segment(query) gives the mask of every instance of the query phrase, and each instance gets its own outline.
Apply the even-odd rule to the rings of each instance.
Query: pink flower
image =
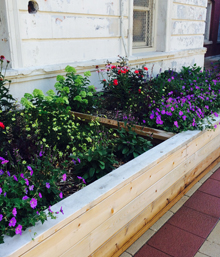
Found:
[[[215,111],[214,114],[217,118],[218,116],[218,115]]]
[[[174,121],[174,125],[178,128],[178,122],[176,121]]]
[[[29,190],[32,191],[33,191],[34,187],[34,185],[30,186],[29,185]]]
[[[26,200],[30,197],[26,196],[25,196],[21,199],[24,200]]]
[[[86,182],[84,178],[79,176],[77,176],[78,179],[83,180],[83,183],[86,184]]]
[[[64,182],[65,180],[66,182],[66,174],[63,174],[62,178]]]
[[[2,192],[2,188],[0,186],[0,196]]]
[[[15,216],[16,218],[17,212],[16,208],[13,208],[12,212],[13,216]]]
[[[62,205],[60,211],[63,215],[64,213],[62,209]]]
[[[15,230],[15,234],[19,234],[22,235],[22,225],[19,224]]]
[[[78,162],[80,163],[81,162],[79,158],[77,158]]]
[[[179,115],[182,116],[183,114],[183,112],[181,111],[179,111]]]
[[[215,130],[217,127],[217,125],[214,125]]]
[[[9,227],[15,227],[17,221],[16,220],[14,216],[9,222]]]
[[[0,213],[0,221],[2,221],[3,217],[2,213],[1,215]]]
[[[5,164],[9,162],[8,160],[5,160],[1,162],[1,164]]]
[[[50,186],[49,181],[48,183],[47,181],[46,186],[49,190]]]
[[[15,181],[18,181],[17,177],[14,175],[13,176]]]
[[[5,125],[1,122],[0,123],[0,127],[3,129],[5,129]]]
[[[29,186],[29,182],[28,179],[25,179],[25,183],[28,187]]]
[[[184,114],[182,117],[184,121],[186,120],[186,116]]]
[[[42,198],[42,195],[39,191],[39,197]]]
[[[63,196],[63,194],[64,193],[60,192],[59,196],[62,200]]]
[[[22,173],[20,174],[21,178],[25,179],[24,178],[24,174]]]
[[[30,202],[31,209],[32,207],[33,209],[36,208],[37,204],[37,199],[33,198],[32,198]]]

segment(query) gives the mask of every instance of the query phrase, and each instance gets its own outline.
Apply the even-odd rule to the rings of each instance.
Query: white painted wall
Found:
[[[44,92],[52,88],[57,74],[64,74],[64,69],[67,64],[75,66],[80,73],[88,70],[95,71],[95,65],[103,65],[108,60],[115,62],[118,55],[125,56],[125,51],[121,37],[122,33],[125,38],[125,45],[131,65],[137,65],[145,63],[155,66],[154,72],[171,68],[179,70],[182,65],[188,66],[196,63],[202,67],[205,50],[203,46],[203,36],[205,28],[205,22],[207,0],[156,0],[154,17],[155,39],[155,45],[153,49],[141,49],[135,52],[132,48],[133,10],[133,0],[41,0],[37,0],[40,10],[35,14],[28,14],[28,0],[0,0],[0,3],[6,3],[6,13],[4,17],[7,17],[9,34],[9,40],[2,50],[11,54],[12,68],[7,74],[12,81],[11,92],[18,98],[22,97],[25,92],[32,92],[34,88],[41,88]],[[97,73],[93,72],[92,83],[100,89]],[[123,1],[123,26],[121,31],[120,7],[121,1]],[[0,26],[0,35],[2,34]]]

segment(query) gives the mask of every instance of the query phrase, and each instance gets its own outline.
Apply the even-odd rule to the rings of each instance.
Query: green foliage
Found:
[[[128,126],[128,131],[127,131],[123,128],[122,128],[118,130],[117,131],[118,136],[116,138],[114,143],[115,147],[114,151],[117,156],[121,158],[123,158],[124,161],[128,161],[136,157],[152,148],[152,145],[150,141],[142,137],[138,136],[136,132],[132,130],[132,127]]]
[[[68,99],[69,105],[73,111],[85,112],[89,111],[89,112],[94,108],[95,102],[95,98],[94,94],[96,91],[94,86],[90,85],[89,76],[91,76],[91,72],[90,71],[84,72],[84,77],[80,75],[76,74],[76,69],[70,66],[66,66],[65,70],[67,73],[65,78],[62,76],[58,75],[57,77],[57,81],[58,81],[55,85],[55,87],[57,91],[59,97],[64,97]]]

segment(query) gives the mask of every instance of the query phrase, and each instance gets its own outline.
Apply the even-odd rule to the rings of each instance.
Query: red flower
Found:
[[[126,70],[121,70],[121,73],[125,74],[126,72]]]
[[[113,85],[117,86],[118,84],[118,80],[116,79],[113,80]]]
[[[137,74],[140,72],[137,70],[135,70],[134,73]]]
[[[147,67],[143,67],[145,68],[143,69],[147,71],[149,69]]]
[[[0,59],[4,60],[6,58],[2,55],[1,54]]]
[[[141,93],[141,89],[138,89],[138,93]]]
[[[100,66],[96,65],[96,69],[100,68],[98,67]]]
[[[8,65],[10,62],[8,59],[7,61]]]
[[[5,125],[1,122],[0,121],[0,126],[3,130],[5,127]]]
[[[104,80],[103,78],[103,82],[106,82],[105,78]]]
[[[114,65],[112,65],[111,68],[114,69],[117,67]]]
[[[121,70],[118,70],[118,74],[122,73],[121,72]]]

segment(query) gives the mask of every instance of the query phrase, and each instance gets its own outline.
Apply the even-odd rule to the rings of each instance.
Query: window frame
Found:
[[[150,11],[151,11],[153,16],[151,20],[151,44],[150,46],[146,45],[146,42],[147,40],[144,42],[134,42],[133,39],[133,30],[134,18],[132,15],[132,52],[135,53],[143,52],[156,51],[156,44],[155,40],[156,36],[156,29],[155,31],[156,25],[156,11],[157,1],[155,0],[149,0],[150,4],[149,3],[149,7],[136,6],[134,5],[134,1],[132,0],[133,4],[132,12],[134,13],[134,11],[146,11],[146,18],[147,16],[147,12]],[[147,27],[146,25],[146,29],[147,30]],[[147,25],[147,20],[146,23]],[[148,32],[146,31],[146,33]],[[145,37],[147,38],[147,36]]]
[[[204,40],[204,44],[209,44],[213,42],[210,39],[210,32],[211,26],[212,10],[213,4],[211,0],[208,0],[207,5],[207,11],[206,16],[205,27]]]

